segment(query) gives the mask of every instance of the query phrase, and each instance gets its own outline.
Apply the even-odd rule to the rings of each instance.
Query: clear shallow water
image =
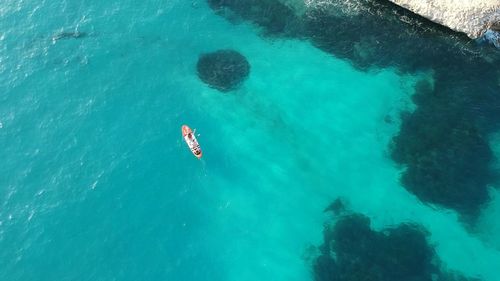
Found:
[[[438,255],[449,269],[494,281],[500,264],[496,199],[484,213],[476,234],[467,231],[453,212],[435,209],[422,204],[399,185],[400,170],[388,156],[388,141],[399,131],[399,112],[414,109],[410,98],[418,81],[432,79],[429,74],[401,75],[390,69],[362,73],[348,64],[313,47],[307,41],[263,39],[252,24],[234,25],[213,13],[204,2],[183,1],[107,4],[98,2],[20,3],[12,1],[2,8],[0,58],[0,156],[3,174],[0,178],[0,279],[8,280],[311,280],[311,269],[306,257],[309,246],[321,244],[325,207],[338,196],[346,198],[351,210],[370,216],[376,229],[409,221],[421,223],[429,230]],[[207,87],[196,76],[195,67],[199,54],[221,48],[236,49],[246,56],[251,66],[251,75],[239,90],[230,94],[223,94]],[[198,162],[181,142],[180,127],[184,122],[197,129],[205,158]],[[52,35],[76,28],[88,36],[54,41]],[[392,122],[385,121],[388,114]]]

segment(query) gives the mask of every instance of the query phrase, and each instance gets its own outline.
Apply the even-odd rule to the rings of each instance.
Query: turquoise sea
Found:
[[[368,217],[375,232],[406,223],[416,223],[424,228],[441,268],[477,280],[498,281],[500,265],[500,194],[495,180],[488,181],[488,198],[473,223],[466,222],[455,208],[425,202],[403,187],[401,178],[406,168],[391,157],[391,143],[402,127],[402,113],[419,109],[413,97],[420,82],[432,84],[439,80],[432,70],[403,71],[392,65],[360,67],[348,57],[326,51],[306,36],[274,36],[266,34],[258,23],[233,11],[231,16],[222,16],[204,1],[171,0],[157,1],[62,1],[4,0],[0,9],[0,280],[176,280],[297,280],[318,280],[313,267],[317,247],[323,243],[324,226],[333,216],[323,210],[340,197],[348,210]],[[249,77],[234,91],[224,93],[209,87],[197,77],[196,64],[200,55],[220,49],[234,49],[244,55],[251,66]],[[180,128],[184,123],[196,129],[204,156],[197,161],[182,140]],[[493,62],[487,71],[499,79],[490,86],[491,100],[500,100],[500,68]],[[500,156],[500,135],[492,129],[483,135],[494,155]],[[463,43],[463,38],[445,32],[452,45],[474,46],[474,42]],[[496,61],[496,50],[478,46],[489,62]],[[365,47],[347,42],[350,49]],[[471,79],[470,83],[484,85],[484,81]],[[496,171],[496,156],[489,165]]]

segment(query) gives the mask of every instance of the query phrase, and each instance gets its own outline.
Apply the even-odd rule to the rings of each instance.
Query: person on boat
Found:
[[[201,152],[199,145],[195,142],[194,133],[195,132],[191,132],[187,134],[188,144],[191,148],[192,147],[193,152],[195,155],[199,155]]]
[[[187,139],[186,140],[188,144],[189,147],[194,147],[195,143],[195,141],[192,133],[190,133],[186,135]]]
[[[194,140],[194,136],[196,132],[196,129],[193,129],[195,130],[187,134],[187,136],[190,140]]]

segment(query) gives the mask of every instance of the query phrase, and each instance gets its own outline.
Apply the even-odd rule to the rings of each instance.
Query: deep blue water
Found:
[[[263,36],[262,27],[235,11],[229,19],[216,13],[205,1],[124,1],[109,4],[105,1],[5,1],[0,10],[0,280],[314,280],[314,248],[323,243],[323,225],[331,216],[322,211],[340,195],[351,211],[370,217],[372,229],[379,230],[408,222],[419,224],[429,232],[428,239],[444,269],[488,281],[495,281],[500,267],[500,202],[494,179],[487,181],[490,199],[482,207],[474,223],[465,222],[457,210],[424,202],[401,185],[405,167],[391,156],[391,143],[405,121],[401,112],[415,112],[424,106],[413,98],[420,82],[439,86],[440,75],[416,63],[403,71],[385,60],[371,62],[369,53],[358,61],[348,53],[336,54],[338,48],[299,36]],[[220,49],[234,49],[244,55],[252,67],[248,79],[236,90],[225,94],[207,86],[196,75],[196,64],[200,54]],[[192,156],[179,135],[182,123],[197,129],[204,156],[200,161]],[[485,137],[494,157],[487,166],[495,167],[500,147],[496,131],[489,128]],[[497,90],[487,74],[483,81],[471,79],[470,85],[483,85],[495,102]],[[450,36],[451,44],[461,45],[462,39]],[[365,48],[364,44],[351,44],[351,48]]]

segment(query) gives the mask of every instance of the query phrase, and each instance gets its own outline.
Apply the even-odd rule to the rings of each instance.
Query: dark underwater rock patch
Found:
[[[420,200],[456,210],[465,218],[474,218],[488,199],[487,186],[495,179],[490,166],[493,156],[486,137],[500,128],[500,87],[495,71],[500,63],[500,55],[496,49],[479,47],[464,35],[457,34],[448,29],[433,23],[387,1],[377,0],[342,1],[338,0],[328,8],[321,7],[311,8],[302,16],[292,15],[293,11],[276,0],[208,0],[212,8],[219,10],[227,10],[258,25],[265,30],[265,34],[280,36],[286,35],[308,39],[319,49],[349,61],[355,67],[361,70],[392,67],[405,74],[431,70],[434,74],[435,85],[426,89],[420,85],[415,90],[414,100],[417,108],[414,112],[403,114],[401,130],[390,145],[392,159],[406,168],[402,174],[401,181],[405,188],[417,196]],[[282,13],[283,17],[270,20],[265,18]],[[349,5],[355,5],[355,12]],[[342,7],[336,11],[333,7]]]
[[[384,229],[379,232],[371,229],[369,217],[359,214],[348,214],[341,217],[334,223],[326,224],[323,232],[324,242],[320,247],[320,253],[313,262],[314,277],[316,281],[463,281],[472,280],[456,274],[440,270],[440,263],[433,248],[427,241],[428,232],[418,224],[402,224],[398,226]]]
[[[456,59],[447,66],[436,63],[432,69],[436,72],[434,87],[421,83],[416,86],[413,100],[417,107],[411,114],[404,114],[399,134],[395,136],[391,145],[393,160],[407,167],[401,178],[403,186],[423,201],[454,209],[468,222],[473,222],[479,213],[481,208],[489,199],[487,187],[495,180],[495,174],[491,167],[494,157],[488,141],[488,134],[498,130],[500,119],[500,86],[492,84],[493,76],[490,64],[477,58],[462,58],[456,55]]]
[[[446,90],[438,88],[430,91],[427,86],[418,87],[413,99],[418,106],[412,114],[404,114],[399,134],[393,138],[392,157],[397,163],[404,164],[408,167],[402,177],[403,186],[423,201],[451,208],[459,212],[464,218],[473,219],[478,215],[480,208],[489,199],[487,188],[488,184],[494,180],[494,174],[490,167],[494,157],[486,137],[486,127],[478,125],[478,117],[471,116],[472,112],[468,112],[466,108],[474,104],[469,100],[465,102],[460,99],[469,98],[469,94],[461,98],[459,90],[453,87],[449,89],[457,95],[452,99],[442,97]]]
[[[226,92],[234,89],[241,84],[241,82],[245,80],[249,74],[250,70],[250,65],[243,55],[233,50],[219,50],[217,51],[201,55],[197,64],[197,72],[200,79],[210,86],[221,91]]]
[[[340,198],[335,199],[328,207],[324,209],[324,212],[333,212],[333,214],[338,215],[345,211],[346,210],[346,206],[344,201],[343,199],[339,197]]]
[[[244,19],[252,22],[263,28],[265,34],[271,35],[292,36],[298,35],[301,29],[301,22],[292,9],[280,2],[275,0],[207,0],[210,7],[220,14],[227,17],[232,13],[234,13]]]

